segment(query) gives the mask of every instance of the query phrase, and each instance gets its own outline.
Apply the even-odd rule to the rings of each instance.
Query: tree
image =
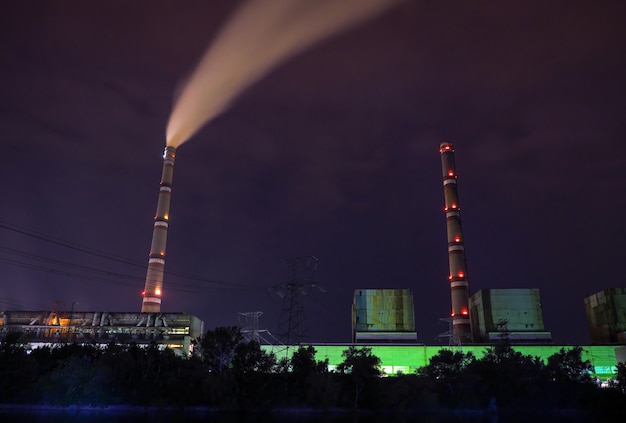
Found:
[[[354,402],[354,406],[358,408],[359,398],[367,382],[371,381],[381,375],[380,365],[381,361],[379,357],[373,355],[370,347],[355,348],[355,346],[351,346],[342,352],[342,356],[346,358],[337,366],[337,370],[342,374],[349,374],[352,385],[355,393]]]
[[[540,358],[526,355],[514,350],[508,343],[504,342],[487,348],[483,357],[470,363],[467,367],[467,375],[474,385],[473,390],[486,398],[497,400],[498,404],[521,404],[529,398],[538,398],[545,399],[547,395],[539,396],[541,391],[545,388],[545,378],[544,365]]]
[[[0,400],[3,401],[20,399],[18,398],[27,392],[29,384],[36,378],[36,361],[28,353],[24,345],[25,339],[24,335],[19,332],[13,332],[8,334],[0,344]]]
[[[328,364],[328,359],[321,361],[316,361],[315,359],[316,349],[312,346],[300,346],[293,354],[290,361],[291,367],[291,371],[296,380],[303,380],[314,373],[322,373],[327,372]]]
[[[589,360],[582,361],[582,347],[577,346],[567,350],[562,347],[559,351],[548,358],[546,368],[551,380],[558,382],[591,383],[592,381],[590,374],[594,369]]]
[[[207,331],[204,337],[201,341],[201,345],[202,355],[207,365],[212,372],[220,373],[229,369],[235,354],[235,348],[243,339],[243,335],[238,327],[234,326],[228,327],[218,327],[213,331]]]
[[[262,350],[259,343],[253,340],[248,342],[242,342],[235,346],[232,362],[232,367],[236,374],[243,374],[256,372],[263,373],[270,373],[276,364],[276,359],[273,353],[269,354]]]
[[[315,402],[323,401],[325,395],[328,372],[328,359],[321,361],[315,361],[316,349],[312,346],[300,346],[292,355],[290,361],[291,373],[286,375],[291,377],[291,382],[294,388],[296,398],[300,401],[306,401],[308,396],[310,401]]]
[[[454,352],[448,349],[441,349],[436,355],[431,357],[428,365],[423,367],[418,370],[418,374],[440,380],[446,380],[454,378],[460,375],[466,368],[469,364],[475,360],[474,354],[470,353],[465,354],[459,351]]]
[[[619,388],[622,393],[626,394],[626,363],[622,362],[617,364],[617,373],[615,379],[616,384],[617,382],[617,387]]]

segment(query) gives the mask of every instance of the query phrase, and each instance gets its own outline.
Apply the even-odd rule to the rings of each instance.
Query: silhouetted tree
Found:
[[[313,346],[300,346],[293,354],[290,361],[291,375],[291,381],[293,385],[295,397],[301,402],[306,401],[308,397],[311,401],[318,402],[322,400],[321,397],[328,383],[327,377],[316,377],[319,375],[327,375],[328,371],[328,359],[321,361],[316,361],[315,357],[316,351]]]
[[[372,349],[368,347],[363,347],[359,348],[352,346],[342,352],[342,356],[344,357],[344,361],[337,366],[337,370],[342,374],[349,374],[351,383],[355,393],[354,398],[354,407],[358,407],[359,402],[359,398],[367,382],[370,382],[381,375],[380,365],[381,361],[380,358],[372,354]]]
[[[260,344],[254,340],[247,342],[242,342],[235,346],[231,369],[236,385],[236,390],[239,408],[245,408],[253,403],[256,405],[265,405],[269,399],[267,390],[266,389],[270,380],[269,375],[276,365],[276,359],[273,353],[267,353],[261,349]]]
[[[617,363],[617,371],[615,379],[617,386],[623,394],[626,394],[626,363]]]
[[[13,401],[20,401],[23,394],[25,394],[30,383],[35,379],[37,372],[37,367],[36,362],[27,352],[23,343],[25,339],[22,333],[18,332],[13,332],[8,334],[0,344],[0,398],[4,401],[10,399]]]
[[[228,370],[235,354],[235,347],[244,339],[239,327],[233,326],[228,327],[217,327],[214,331],[208,330],[200,343],[203,357],[210,371],[219,373]]]
[[[49,376],[54,388],[56,395],[56,400],[62,404],[85,405],[100,405],[106,402],[107,381],[106,377],[96,362],[97,359],[87,354],[74,354],[61,361]]]
[[[465,354],[460,351],[453,351],[449,349],[441,349],[438,353],[430,358],[428,365],[418,369],[418,375],[427,376],[437,380],[447,380],[452,379],[458,376],[465,370],[467,366],[475,360],[474,354],[470,353]]]
[[[487,348],[483,357],[470,363],[467,368],[467,373],[474,383],[474,391],[486,400],[496,399],[498,404],[520,404],[532,397],[537,397],[537,401],[543,399],[545,395],[541,395],[542,390],[545,390],[545,376],[544,365],[540,358],[522,354],[516,351],[507,343],[504,342]]]
[[[570,349],[561,348],[559,351],[548,358],[546,368],[551,380],[558,382],[591,383],[592,381],[590,374],[594,369],[589,360],[582,361],[582,347],[577,346]]]
[[[260,344],[256,341],[253,340],[248,342],[241,342],[235,346],[232,362],[232,368],[235,373],[241,374],[257,372],[264,373],[270,373],[276,364],[276,359],[273,353],[267,353],[261,349]]]

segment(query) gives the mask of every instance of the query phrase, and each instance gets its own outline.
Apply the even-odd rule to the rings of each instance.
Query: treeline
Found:
[[[620,363],[614,383],[602,389],[590,376],[591,364],[581,359],[582,348],[563,349],[543,362],[537,357],[523,355],[504,343],[487,347],[484,356],[478,359],[471,354],[443,349],[415,374],[381,377],[380,360],[366,347],[350,346],[343,353],[344,361],[333,371],[328,371],[328,362],[316,360],[314,347],[300,346],[289,359],[277,360],[273,354],[267,353],[255,342],[245,342],[238,327],[221,327],[208,332],[195,347],[193,356],[182,358],[169,349],[161,349],[155,344],[145,347],[112,343],[104,348],[88,345],[69,344],[26,350],[19,333],[9,335],[0,345],[0,402],[14,404],[75,405],[105,406],[112,405],[161,406],[202,406],[223,409],[264,409],[284,407],[311,407],[320,409],[349,408],[402,411],[431,411],[455,409],[487,410],[491,408],[514,410],[536,410],[571,409],[617,411],[626,409],[626,366]]]

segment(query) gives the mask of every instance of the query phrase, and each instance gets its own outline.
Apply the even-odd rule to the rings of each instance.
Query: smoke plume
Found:
[[[298,52],[325,38],[375,16],[399,2],[399,0],[248,0],[223,28],[205,54],[176,102],[168,123],[166,135],[167,145],[176,147],[189,139],[205,124],[227,109],[238,95],[277,66]]]

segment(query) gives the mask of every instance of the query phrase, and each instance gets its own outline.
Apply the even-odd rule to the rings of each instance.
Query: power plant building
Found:
[[[539,289],[481,289],[470,297],[469,303],[471,320],[472,336],[476,343],[489,343],[506,340],[512,343],[540,344],[552,342],[551,332],[545,331]]]
[[[93,312],[71,311],[6,311],[0,313],[0,342],[10,333],[21,333],[21,341],[34,347],[61,343],[93,344],[103,346],[110,343],[148,345],[155,343],[163,348],[167,347],[182,355],[187,355],[192,352],[194,342],[204,335],[204,322],[195,316],[183,313]]]
[[[592,344],[626,344],[626,288],[610,288],[596,293],[584,299],[585,307]]]
[[[175,147],[167,146],[163,156],[163,166],[142,304],[141,312],[88,312],[72,311],[0,311],[0,343],[10,334],[20,333],[20,342],[32,348],[63,343],[73,343],[105,346],[112,342],[145,346],[156,343],[160,348],[172,348],[179,356],[193,353],[193,345],[204,336],[204,322],[195,316],[178,312],[161,312],[165,259],[173,170],[176,153]],[[463,352],[471,352],[479,358],[485,351],[484,346],[507,339],[517,351],[546,358],[568,346],[552,345],[552,334],[545,330],[539,289],[481,289],[470,297],[468,277],[457,187],[457,177],[453,144],[444,141],[440,146],[444,193],[451,302],[451,345],[463,346]],[[388,374],[411,373],[428,364],[430,358],[439,353],[443,346],[417,344],[413,291],[409,289],[355,289],[352,307],[352,344],[371,344],[373,354],[380,357],[383,370]],[[613,378],[617,364],[626,360],[626,288],[605,289],[584,299],[593,346],[583,349],[583,360],[589,359],[594,367],[593,375],[605,379]],[[343,352],[348,344],[316,344],[317,359],[329,359],[329,369],[334,369],[343,359]],[[279,350],[288,355],[290,349],[281,345]],[[273,351],[274,345],[263,345],[265,351]]]
[[[417,333],[415,327],[415,318],[413,298],[413,292],[409,289],[357,289],[354,293],[352,319],[353,343],[374,342],[391,343],[404,342],[417,342]]]

